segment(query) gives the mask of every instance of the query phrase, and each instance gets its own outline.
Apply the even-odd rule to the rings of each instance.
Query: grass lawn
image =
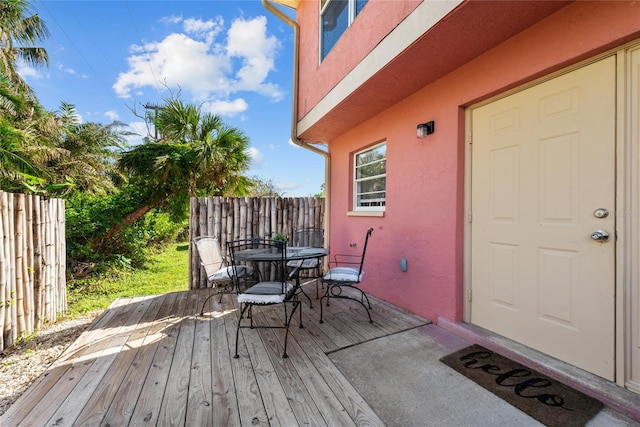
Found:
[[[119,273],[117,277],[113,278],[107,277],[99,279],[92,279],[70,289],[68,295],[68,316],[73,317],[77,315],[107,308],[116,298],[168,293],[188,290],[188,242],[166,246],[161,252],[151,255],[146,269],[141,269]]]

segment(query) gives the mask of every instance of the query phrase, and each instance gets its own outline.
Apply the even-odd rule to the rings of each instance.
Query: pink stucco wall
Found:
[[[356,66],[377,44],[423,0],[393,1],[386,1],[376,0],[375,7],[366,6],[343,35],[344,42],[338,43],[321,63],[319,63],[319,2],[313,1],[302,1],[296,13],[296,18],[303,30],[300,35],[300,69],[315,71],[301,74],[300,79],[298,116],[302,117],[332,88],[338,83],[339,79]]]
[[[331,214],[330,250],[336,253],[356,253],[360,251],[366,229],[374,227],[366,262],[363,290],[435,321],[440,315],[457,322],[463,315],[464,230],[467,215],[464,209],[465,121],[464,108],[473,103],[640,37],[640,3],[578,2],[563,9],[525,31],[505,41],[489,51],[330,142],[331,162]],[[353,153],[382,140],[387,140],[387,205],[384,217],[358,217],[346,216],[352,205],[351,162]],[[425,139],[416,139],[416,124],[435,119],[436,132]],[[402,272],[399,266],[401,257],[408,259],[408,272]]]

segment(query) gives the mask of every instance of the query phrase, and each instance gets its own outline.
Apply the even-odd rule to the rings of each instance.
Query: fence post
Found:
[[[65,314],[67,310],[66,283],[65,202],[60,199],[43,199],[38,196],[0,192],[0,351],[12,345],[16,339],[41,327],[44,321],[54,322],[59,314]]]

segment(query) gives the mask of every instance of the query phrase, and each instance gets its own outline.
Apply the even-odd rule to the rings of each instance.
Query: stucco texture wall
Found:
[[[423,0],[395,1],[388,1],[372,0],[376,2],[376,7],[365,7],[354,22],[341,37],[341,42],[336,45],[320,64],[319,54],[319,17],[320,13],[318,1],[302,1],[298,9],[296,16],[297,21],[303,30],[300,35],[300,57],[299,68],[308,72],[300,74],[298,117],[302,117],[330,90],[338,83],[341,78],[355,67],[363,58]]]
[[[367,292],[413,312],[434,320],[441,316],[456,321],[463,319],[464,231],[467,214],[464,208],[465,176],[465,107],[502,92],[640,37],[640,3],[577,2],[559,11],[525,31],[505,41],[489,51],[330,142],[331,164],[331,236],[331,251],[338,253],[358,253],[367,228],[374,227],[365,265],[365,276],[362,287]],[[356,217],[346,215],[352,208],[352,153],[383,140],[387,140],[387,202],[384,217]],[[416,125],[429,120],[435,120],[436,132],[425,139],[416,139]],[[399,265],[401,257],[408,259],[408,272],[402,272]]]

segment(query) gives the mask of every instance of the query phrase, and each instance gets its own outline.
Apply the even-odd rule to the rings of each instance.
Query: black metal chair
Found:
[[[297,274],[297,269],[286,275],[286,243],[275,242],[267,239],[246,239],[227,242],[232,268],[242,267],[241,261],[253,260],[266,263],[269,268],[261,272],[261,279],[255,284],[238,294],[237,299],[240,306],[240,314],[236,331],[235,358],[239,358],[238,349],[239,332],[241,328],[285,328],[285,334],[283,358],[287,358],[287,345],[289,329],[294,314],[301,304],[297,297],[298,286],[296,281],[289,280]],[[282,326],[260,325],[254,324],[253,307],[263,307],[272,305],[282,305],[284,309],[284,321]],[[300,307],[299,317],[300,327],[302,327],[302,308]],[[248,320],[248,324],[243,324],[243,320]],[[261,252],[268,255],[260,257]],[[242,255],[251,254],[248,258]],[[234,280],[239,280],[236,274]]]
[[[319,299],[319,284],[323,268],[321,258],[310,258],[302,260],[294,260],[287,263],[288,269],[298,269],[299,277],[306,279],[312,279],[316,281],[316,298]],[[305,228],[294,231],[293,236],[293,246],[302,247],[311,247],[320,248],[324,247],[324,232],[322,229],[310,228]]]
[[[222,298],[224,294],[236,294],[238,290],[233,279],[234,274],[243,281],[246,287],[248,277],[253,275],[254,272],[252,266],[240,266],[235,269],[228,265],[227,261],[222,252],[220,243],[218,238],[213,236],[202,236],[192,239],[200,259],[200,265],[204,268],[208,286],[220,288],[217,292],[210,295],[204,302],[200,311],[200,315],[204,315],[204,309],[209,299],[216,295],[220,295],[219,302],[222,302]]]
[[[373,323],[369,310],[371,307],[368,297],[365,292],[355,286],[360,283],[364,274],[363,267],[368,241],[374,229],[370,228],[366,234],[363,249],[361,255],[345,254],[334,254],[334,261],[330,261],[330,270],[323,276],[322,281],[327,287],[325,294],[321,297],[320,302],[321,311],[320,314],[320,323],[323,323],[323,319],[322,300],[326,298],[328,307],[330,298],[350,299],[360,303],[366,310],[370,323]],[[354,289],[360,293],[360,298],[355,298],[342,291],[347,288]]]

